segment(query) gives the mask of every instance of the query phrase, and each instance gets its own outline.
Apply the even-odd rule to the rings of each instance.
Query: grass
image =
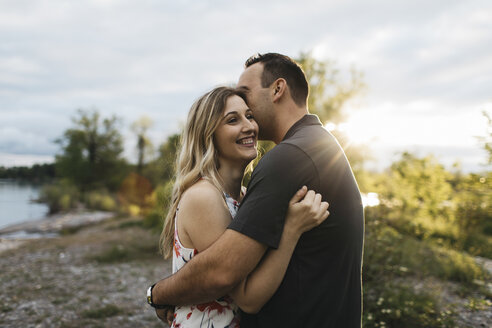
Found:
[[[72,226],[70,227],[66,227],[61,229],[60,231],[60,235],[64,236],[71,235],[75,234],[83,228],[86,228],[83,226]]]
[[[388,284],[385,286],[371,286],[371,293],[365,296],[364,309],[364,327],[368,328],[377,327],[396,327],[403,328],[426,327],[454,327],[453,311],[445,310],[440,309],[432,293],[422,292],[417,294],[411,287],[392,284]]]
[[[366,221],[366,232],[363,273],[364,287],[364,315],[363,320],[365,328],[380,327],[456,327],[456,315],[451,305],[440,304],[440,286],[419,288],[410,282],[421,282],[433,279],[441,284],[446,281],[460,284],[464,297],[479,294],[484,298],[471,298],[467,308],[481,310],[488,304],[487,295],[482,293],[483,288],[475,282],[490,279],[490,275],[469,255],[445,248],[429,242],[420,240],[408,235],[403,235],[383,221],[371,219]]]
[[[490,277],[486,271],[475,262],[474,258],[464,253],[444,248],[428,242],[415,239],[410,236],[401,234],[396,230],[379,221],[367,222],[366,229],[366,239],[364,259],[364,268],[366,279],[371,280],[383,276],[404,276],[408,275],[423,276],[431,276],[445,280],[463,283],[472,284],[474,280],[485,280]]]
[[[0,312],[3,313],[11,312],[14,309],[6,304],[1,304],[0,307]]]
[[[140,239],[137,234],[133,239],[125,240],[123,245],[120,239],[118,243],[110,242],[97,253],[86,256],[86,259],[90,261],[95,261],[101,264],[109,264],[134,261],[149,259],[155,259],[159,257],[158,250],[157,238]],[[119,229],[141,229],[139,222],[142,220],[138,221],[127,221],[120,224],[115,228],[109,229],[112,231]],[[117,231],[112,233],[118,233]]]
[[[123,245],[119,244],[117,245],[113,245],[101,251],[97,254],[87,256],[87,259],[91,261],[95,261],[101,264],[109,264],[141,260],[150,259],[154,259],[158,256],[158,250],[156,244],[145,244],[145,241],[142,241],[142,245],[135,242],[129,244]]]
[[[93,319],[101,319],[116,316],[120,314],[126,313],[126,311],[117,307],[117,306],[110,304],[109,304],[101,308],[86,310],[82,312],[82,317]]]
[[[122,262],[129,260],[129,251],[125,249],[125,247],[121,245],[114,245],[110,248],[96,255],[92,255],[87,258],[94,260],[99,263],[109,263],[107,264]]]
[[[479,311],[481,311],[492,308],[492,301],[487,299],[480,298],[470,297],[467,304],[466,305],[467,308],[474,312]]]
[[[119,224],[118,228],[123,229],[133,227],[144,227],[144,222],[142,219],[139,219],[135,220],[131,220],[123,222]]]

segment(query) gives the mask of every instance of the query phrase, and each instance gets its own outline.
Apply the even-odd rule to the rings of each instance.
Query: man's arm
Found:
[[[207,249],[193,257],[191,261],[173,275],[158,282],[152,290],[153,302],[157,304],[181,305],[190,304],[198,304],[210,301],[226,295],[256,267],[266,251],[267,247],[259,242],[233,230],[228,229],[220,238]]]

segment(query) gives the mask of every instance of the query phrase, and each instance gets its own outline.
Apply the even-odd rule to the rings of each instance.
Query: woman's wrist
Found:
[[[297,227],[292,227],[291,225],[287,224],[285,227],[283,234],[286,239],[296,242],[300,237],[302,235],[302,231]]]

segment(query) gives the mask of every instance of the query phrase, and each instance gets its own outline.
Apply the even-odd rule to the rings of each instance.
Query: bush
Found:
[[[438,298],[439,291],[431,289],[419,290],[413,286],[408,286],[404,283],[410,284],[415,281],[423,282],[432,277],[444,280],[460,282],[470,291],[481,288],[473,283],[477,281],[487,281],[490,275],[474,261],[470,255],[441,247],[427,241],[418,240],[414,237],[402,234],[383,220],[369,217],[366,220],[366,234],[364,251],[363,274],[364,298],[364,327],[453,327],[453,313],[439,305]]]
[[[418,276],[432,276],[442,279],[466,283],[471,283],[476,279],[484,279],[488,276],[487,272],[478,265],[471,256],[452,250],[441,247],[426,241],[421,241],[410,236],[403,235],[382,220],[366,219],[366,233],[364,257],[364,280],[369,281],[378,281],[383,277],[392,277],[412,274]]]
[[[426,292],[416,294],[411,287],[403,286],[389,283],[391,284],[384,284],[365,286],[371,291],[365,294],[364,301],[364,312],[363,317],[364,327],[368,328],[377,327],[394,327],[405,328],[428,327],[454,327],[453,312],[446,310],[441,310],[433,294]]]
[[[109,211],[115,211],[117,208],[117,204],[114,198],[105,190],[99,190],[97,191],[92,191],[85,193],[83,198],[85,204],[87,208],[98,210]]]
[[[463,248],[470,254],[487,258],[492,259],[492,238],[490,235],[486,235],[476,232],[475,234],[466,236],[463,243]]]
[[[171,195],[172,195],[173,181],[168,181],[166,184],[158,186],[154,191],[152,195],[152,201],[154,205],[149,213],[145,216],[144,221],[144,226],[158,232],[162,230],[163,223],[170,205]]]
[[[137,216],[148,211],[151,206],[152,185],[148,179],[136,173],[130,173],[121,184],[117,194],[119,202],[126,213],[128,213],[133,216]]]
[[[62,211],[66,211],[76,207],[78,203],[80,198],[80,194],[76,187],[65,181],[61,181],[54,184],[46,185],[41,188],[40,192],[39,201],[43,202],[48,204],[49,208],[51,214],[56,213]]]

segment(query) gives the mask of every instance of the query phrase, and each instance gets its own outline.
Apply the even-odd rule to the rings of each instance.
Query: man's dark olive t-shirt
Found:
[[[281,285],[273,296],[256,315],[241,313],[241,327],[325,327],[348,328],[361,326],[361,273],[364,227],[363,209],[359,190],[351,169],[343,151],[334,137],[325,130],[316,115],[306,115],[292,126],[282,141],[262,158],[254,171],[245,196],[238,212],[229,228],[248,236],[272,248],[278,247],[282,232],[289,201],[296,191],[305,185],[321,194],[323,199],[330,204],[330,215],[321,225],[303,234],[296,247]]]

